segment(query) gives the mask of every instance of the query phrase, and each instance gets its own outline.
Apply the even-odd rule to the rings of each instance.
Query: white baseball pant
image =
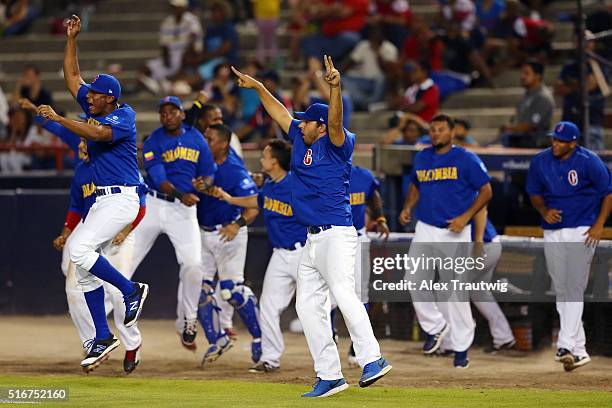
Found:
[[[575,356],[584,357],[588,356],[586,349],[586,338],[582,321],[584,305],[582,300],[584,292],[587,286],[591,262],[595,249],[584,245],[585,233],[590,227],[585,226],[574,228],[566,228],[554,230],[544,230],[544,247],[547,269],[551,277],[557,299],[556,306],[560,320],[560,330],[558,335],[557,348],[564,348],[570,351]]]
[[[414,308],[421,328],[430,336],[442,330],[447,323],[451,329],[445,346],[455,351],[467,351],[473,342],[475,328],[475,324],[472,317],[469,301],[456,292],[448,299],[437,302],[434,293],[428,291],[419,290],[411,292]],[[469,226],[465,227],[461,233],[455,233],[445,228],[440,228],[418,221],[415,228],[415,234],[409,252],[409,256],[416,258],[423,256],[428,257],[452,257],[461,256],[468,246],[463,247],[460,243],[471,243],[471,232]],[[409,271],[406,278],[415,282],[418,288],[422,281],[430,281],[434,279],[435,271],[421,268],[411,275]],[[441,281],[448,282],[452,279],[464,279],[466,274],[459,275],[450,270],[440,270]]]
[[[95,337],[95,328],[83,292],[79,287],[77,282],[75,265],[70,261],[67,246],[67,242],[62,253],[62,271],[67,279],[65,287],[70,315],[83,344],[89,340]],[[140,331],[137,324],[129,328],[124,326],[125,308],[122,293],[111,284],[104,282],[105,302],[105,309],[108,313],[112,312],[119,337],[126,350],[135,350],[142,342]],[[134,244],[134,233],[130,233],[119,247],[109,243],[102,248],[102,253],[114,267],[128,279],[131,279],[131,266]],[[79,229],[82,224],[78,224],[74,231]],[[67,240],[71,240],[72,234]]]
[[[177,300],[177,316],[182,324],[183,318],[192,319],[197,319],[198,303],[201,289],[202,277],[200,267],[201,259],[201,244],[197,217],[196,206],[187,207],[179,201],[169,202],[149,195],[147,201],[147,210],[145,215],[135,232],[135,245],[132,272],[136,270],[154,244],[158,236],[163,233],[167,234],[175,250],[177,261],[180,267],[179,284],[180,295]]]
[[[201,230],[201,245],[202,261],[199,267],[201,268],[202,279],[213,281],[217,273],[219,281],[226,280],[233,280],[241,283],[244,279],[244,269],[246,258],[248,239],[247,227],[241,227],[233,240],[228,242],[223,242],[219,234],[219,230],[211,231],[207,231]],[[229,302],[220,302],[220,304]]]
[[[374,335],[368,315],[360,300],[355,293],[355,258],[357,247],[357,235],[354,227],[334,226],[330,229],[314,234],[309,234],[304,248],[302,252],[298,271],[296,307],[313,360],[317,377],[326,380],[343,378],[339,354],[332,336],[330,317],[330,292],[334,295],[347,326],[356,354],[357,360],[361,367],[371,362],[378,360],[381,356],[379,344]]]

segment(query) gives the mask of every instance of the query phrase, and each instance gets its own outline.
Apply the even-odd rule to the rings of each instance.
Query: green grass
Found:
[[[532,389],[488,389],[484,390],[452,388],[443,389],[403,388],[376,386],[361,390],[355,383],[346,391],[330,398],[314,400],[300,398],[300,394],[310,389],[307,385],[279,384],[238,381],[228,381],[119,378],[75,376],[55,376],[48,375],[39,377],[0,376],[0,387],[69,387],[69,402],[41,404],[44,406],[58,407],[63,406],[92,408],[97,407],[169,407],[173,408],[188,407],[299,407],[306,406],[366,408],[383,407],[534,407],[598,407],[609,406],[612,402],[612,392],[598,391],[555,391]]]

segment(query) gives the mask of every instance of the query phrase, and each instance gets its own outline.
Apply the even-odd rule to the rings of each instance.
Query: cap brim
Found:
[[[294,116],[296,119],[303,120],[307,120],[305,116],[305,112],[294,112]]]
[[[177,108],[182,111],[184,111],[184,109],[183,107],[171,102],[166,102],[158,105],[158,110],[161,110],[162,107],[166,105],[171,105]]]

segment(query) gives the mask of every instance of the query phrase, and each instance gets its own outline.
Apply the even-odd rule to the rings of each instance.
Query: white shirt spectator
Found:
[[[382,60],[389,62],[393,62],[397,61],[398,55],[398,50],[393,44],[385,40],[381,45],[378,51],[372,49],[371,42],[367,40],[363,40],[357,44],[357,45],[350,55],[350,59],[356,63],[356,67],[349,70],[347,74],[351,76],[372,79],[384,78],[385,75],[378,63],[377,51],[380,55]]]
[[[160,45],[169,49],[171,53],[176,52],[183,53],[192,41],[194,42],[194,47],[197,52],[202,51],[203,43],[203,31],[199,19],[193,14],[187,11],[182,15],[181,19],[178,23],[174,15],[167,16],[162,22],[160,28]]]

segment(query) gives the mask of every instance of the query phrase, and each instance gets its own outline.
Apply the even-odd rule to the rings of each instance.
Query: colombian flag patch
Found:
[[[147,161],[153,160],[154,158],[154,154],[151,150],[151,152],[146,152],[144,155],[144,159]]]

